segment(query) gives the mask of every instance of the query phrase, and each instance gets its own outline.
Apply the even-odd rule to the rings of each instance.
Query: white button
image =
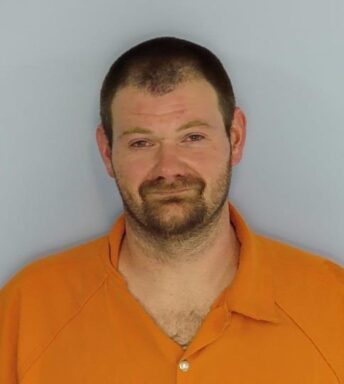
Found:
[[[180,360],[179,366],[180,370],[184,372],[187,372],[189,368],[189,362],[186,360],[182,360],[181,362]]]

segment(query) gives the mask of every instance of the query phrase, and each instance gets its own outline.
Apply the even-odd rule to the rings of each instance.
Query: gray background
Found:
[[[0,283],[4,283],[19,269],[35,259],[73,246],[106,233],[123,207],[114,183],[106,174],[95,141],[95,128],[98,121],[98,100],[101,83],[110,65],[119,54],[135,44],[155,36],[170,35],[185,38],[208,47],[222,60],[232,79],[238,102],[248,117],[247,139],[243,161],[234,169],[230,198],[252,229],[260,233],[322,255],[344,265],[344,132],[343,128],[344,0],[312,0],[164,1],[159,0],[139,1],[33,0],[27,1],[0,1],[0,242]]]

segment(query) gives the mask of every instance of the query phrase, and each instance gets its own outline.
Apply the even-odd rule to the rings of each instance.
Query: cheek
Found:
[[[138,187],[144,178],[147,170],[148,166],[147,162],[140,160],[121,157],[120,155],[114,158],[113,162],[116,173],[121,181],[121,183],[129,187],[129,189],[133,188]]]
[[[199,173],[210,179],[215,178],[218,173],[223,171],[226,167],[229,162],[230,156],[230,148],[226,146],[222,148],[215,148],[204,151],[195,152],[190,160],[189,158],[189,163],[192,168],[199,171]]]

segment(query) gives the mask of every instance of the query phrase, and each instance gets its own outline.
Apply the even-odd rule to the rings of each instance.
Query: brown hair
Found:
[[[132,85],[157,95],[162,95],[171,91],[181,82],[197,78],[204,78],[213,86],[218,96],[219,108],[222,113],[227,136],[229,136],[235,105],[235,97],[230,79],[219,59],[207,48],[186,40],[174,37],[158,37],[140,43],[122,54],[111,66],[103,82],[100,95],[100,112],[101,122],[111,148],[112,146],[112,123],[111,104],[118,90],[128,85]]]

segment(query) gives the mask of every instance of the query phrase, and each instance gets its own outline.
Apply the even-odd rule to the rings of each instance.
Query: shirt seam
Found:
[[[328,360],[314,341],[311,337],[298,323],[280,304],[276,302],[276,304],[288,317],[299,329],[310,342],[317,351],[326,364],[332,372],[336,378],[338,382],[338,384],[342,384],[342,383],[337,373]]]
[[[42,357],[49,347],[63,330],[63,329],[67,327],[69,323],[75,319],[92,298],[104,284],[107,278],[108,278],[108,274],[106,271],[105,275],[98,286],[92,291],[81,305],[76,311],[73,315],[70,316],[67,320],[55,333],[45,347],[43,347],[41,351],[37,356],[24,371],[19,379],[19,383],[22,383],[25,377],[32,368],[40,359]]]

